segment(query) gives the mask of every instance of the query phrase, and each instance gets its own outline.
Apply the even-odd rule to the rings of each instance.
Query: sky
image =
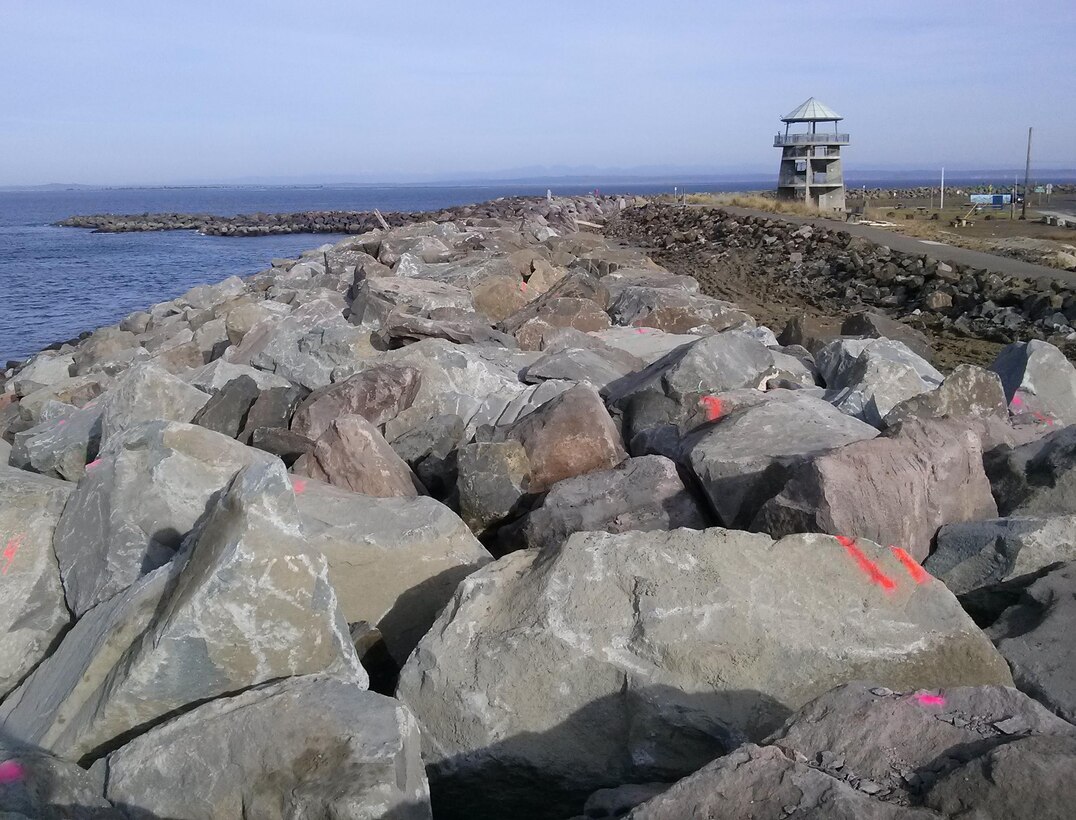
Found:
[[[52,183],[139,184],[251,181],[417,181],[500,173],[528,176],[569,173],[574,169],[691,170],[725,173],[776,171],[779,151],[771,146],[782,116],[813,95],[844,116],[842,130],[851,133],[845,168],[1022,168],[1029,125],[1035,128],[1033,155],[1036,168],[1076,168],[1076,1],[1067,0],[902,0],[888,3],[805,0],[624,0],[468,1],[227,0],[170,2],[103,0],[0,0],[0,186]]]

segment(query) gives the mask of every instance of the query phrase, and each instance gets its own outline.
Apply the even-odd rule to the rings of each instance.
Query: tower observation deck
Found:
[[[812,97],[781,119],[786,124],[784,133],[775,135],[774,146],[782,149],[777,191],[779,199],[801,201],[825,211],[840,212],[845,211],[845,191],[840,152],[842,146],[849,144],[849,134],[837,132],[837,123],[844,118]],[[798,123],[806,123],[806,131],[791,132],[792,125]],[[826,127],[819,128],[819,123],[833,123],[832,132]]]

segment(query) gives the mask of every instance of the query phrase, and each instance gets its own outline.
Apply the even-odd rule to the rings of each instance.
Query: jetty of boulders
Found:
[[[1068,293],[1049,288],[1050,313],[975,274],[860,246],[845,235],[613,197],[502,201],[386,221],[245,278],[204,285],[8,367],[0,383],[0,814],[14,818],[607,818],[1064,818],[1073,811],[1076,767],[1076,369],[1054,343],[1052,314],[1067,315]],[[839,332],[772,329],[638,249],[641,244],[751,243],[766,247],[795,286],[850,309]],[[934,367],[930,332],[897,320],[915,307],[978,330],[996,327],[986,301],[1020,322],[1002,323],[1006,344],[989,366]]]

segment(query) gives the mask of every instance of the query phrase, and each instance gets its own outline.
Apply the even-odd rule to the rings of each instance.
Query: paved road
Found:
[[[1060,279],[1070,284],[1076,284],[1076,273],[1034,264],[1020,260],[967,249],[947,244],[909,237],[889,230],[834,220],[778,214],[733,207],[721,206],[721,209],[743,216],[749,215],[841,230],[902,252],[925,255],[929,258],[991,271],[1001,274],[1033,278]]]

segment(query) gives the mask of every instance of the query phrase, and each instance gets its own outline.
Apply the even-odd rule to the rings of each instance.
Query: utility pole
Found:
[[[1010,220],[1015,219],[1015,207],[1018,184],[1018,178],[1014,174],[1014,182],[1010,199]]]
[[[942,167],[941,172],[941,180],[940,203],[940,210],[944,210],[945,190],[945,174],[944,167]]]
[[[1029,180],[1031,153],[1032,129],[1030,126],[1028,132],[1027,155],[1025,169],[1024,194],[1020,219],[1024,220],[1026,217],[1027,202],[1029,194],[1028,188]]]

